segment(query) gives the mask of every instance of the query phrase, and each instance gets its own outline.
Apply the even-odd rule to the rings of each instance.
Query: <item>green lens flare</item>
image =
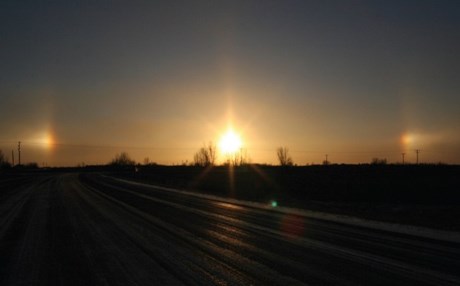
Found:
[[[277,207],[278,205],[277,201],[272,201],[271,204],[272,207]]]

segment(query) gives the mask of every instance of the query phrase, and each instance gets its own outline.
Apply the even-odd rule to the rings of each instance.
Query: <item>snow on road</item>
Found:
[[[460,243],[460,232],[441,230],[417,226],[406,225],[370,220],[351,216],[334,214],[280,206],[271,202],[263,203],[246,201],[200,193],[183,190],[181,190],[131,181],[118,178],[112,178],[112,179],[131,184],[170,192],[174,192],[210,200],[223,202],[238,206],[242,206],[266,210],[274,211],[286,214],[292,214],[335,222],[348,225],[364,227],[378,230],[387,231],[404,234],[433,239],[447,241],[456,243]]]
[[[342,217],[221,198],[120,180],[96,174],[44,174],[34,179],[16,178],[0,181],[0,285],[263,285],[442,285],[459,285],[459,243],[449,234],[441,240],[428,239],[425,231],[395,231],[398,227],[389,227]]]

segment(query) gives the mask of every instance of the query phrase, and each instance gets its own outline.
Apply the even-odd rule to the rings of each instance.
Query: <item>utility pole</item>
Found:
[[[12,166],[16,165],[15,164],[14,159],[14,150],[11,150],[12,156]]]
[[[401,153],[402,157],[402,163],[404,166],[405,162],[405,153]]]
[[[419,157],[420,149],[417,149],[415,150],[416,154],[416,164],[419,164]]]
[[[21,165],[21,141],[18,141],[18,165]]]

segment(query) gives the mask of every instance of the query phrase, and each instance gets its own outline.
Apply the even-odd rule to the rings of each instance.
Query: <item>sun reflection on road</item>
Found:
[[[228,203],[222,202],[217,202],[216,204],[217,206],[222,207],[228,209],[236,210],[240,210],[244,209],[242,207],[235,204]]]

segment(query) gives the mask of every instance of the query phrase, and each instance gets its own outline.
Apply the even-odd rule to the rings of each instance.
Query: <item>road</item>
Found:
[[[430,239],[364,228],[280,212],[275,209],[263,209],[180,193],[140,184],[126,182],[99,174],[45,174],[33,176],[14,176],[0,180],[0,285],[460,285],[460,243]]]

